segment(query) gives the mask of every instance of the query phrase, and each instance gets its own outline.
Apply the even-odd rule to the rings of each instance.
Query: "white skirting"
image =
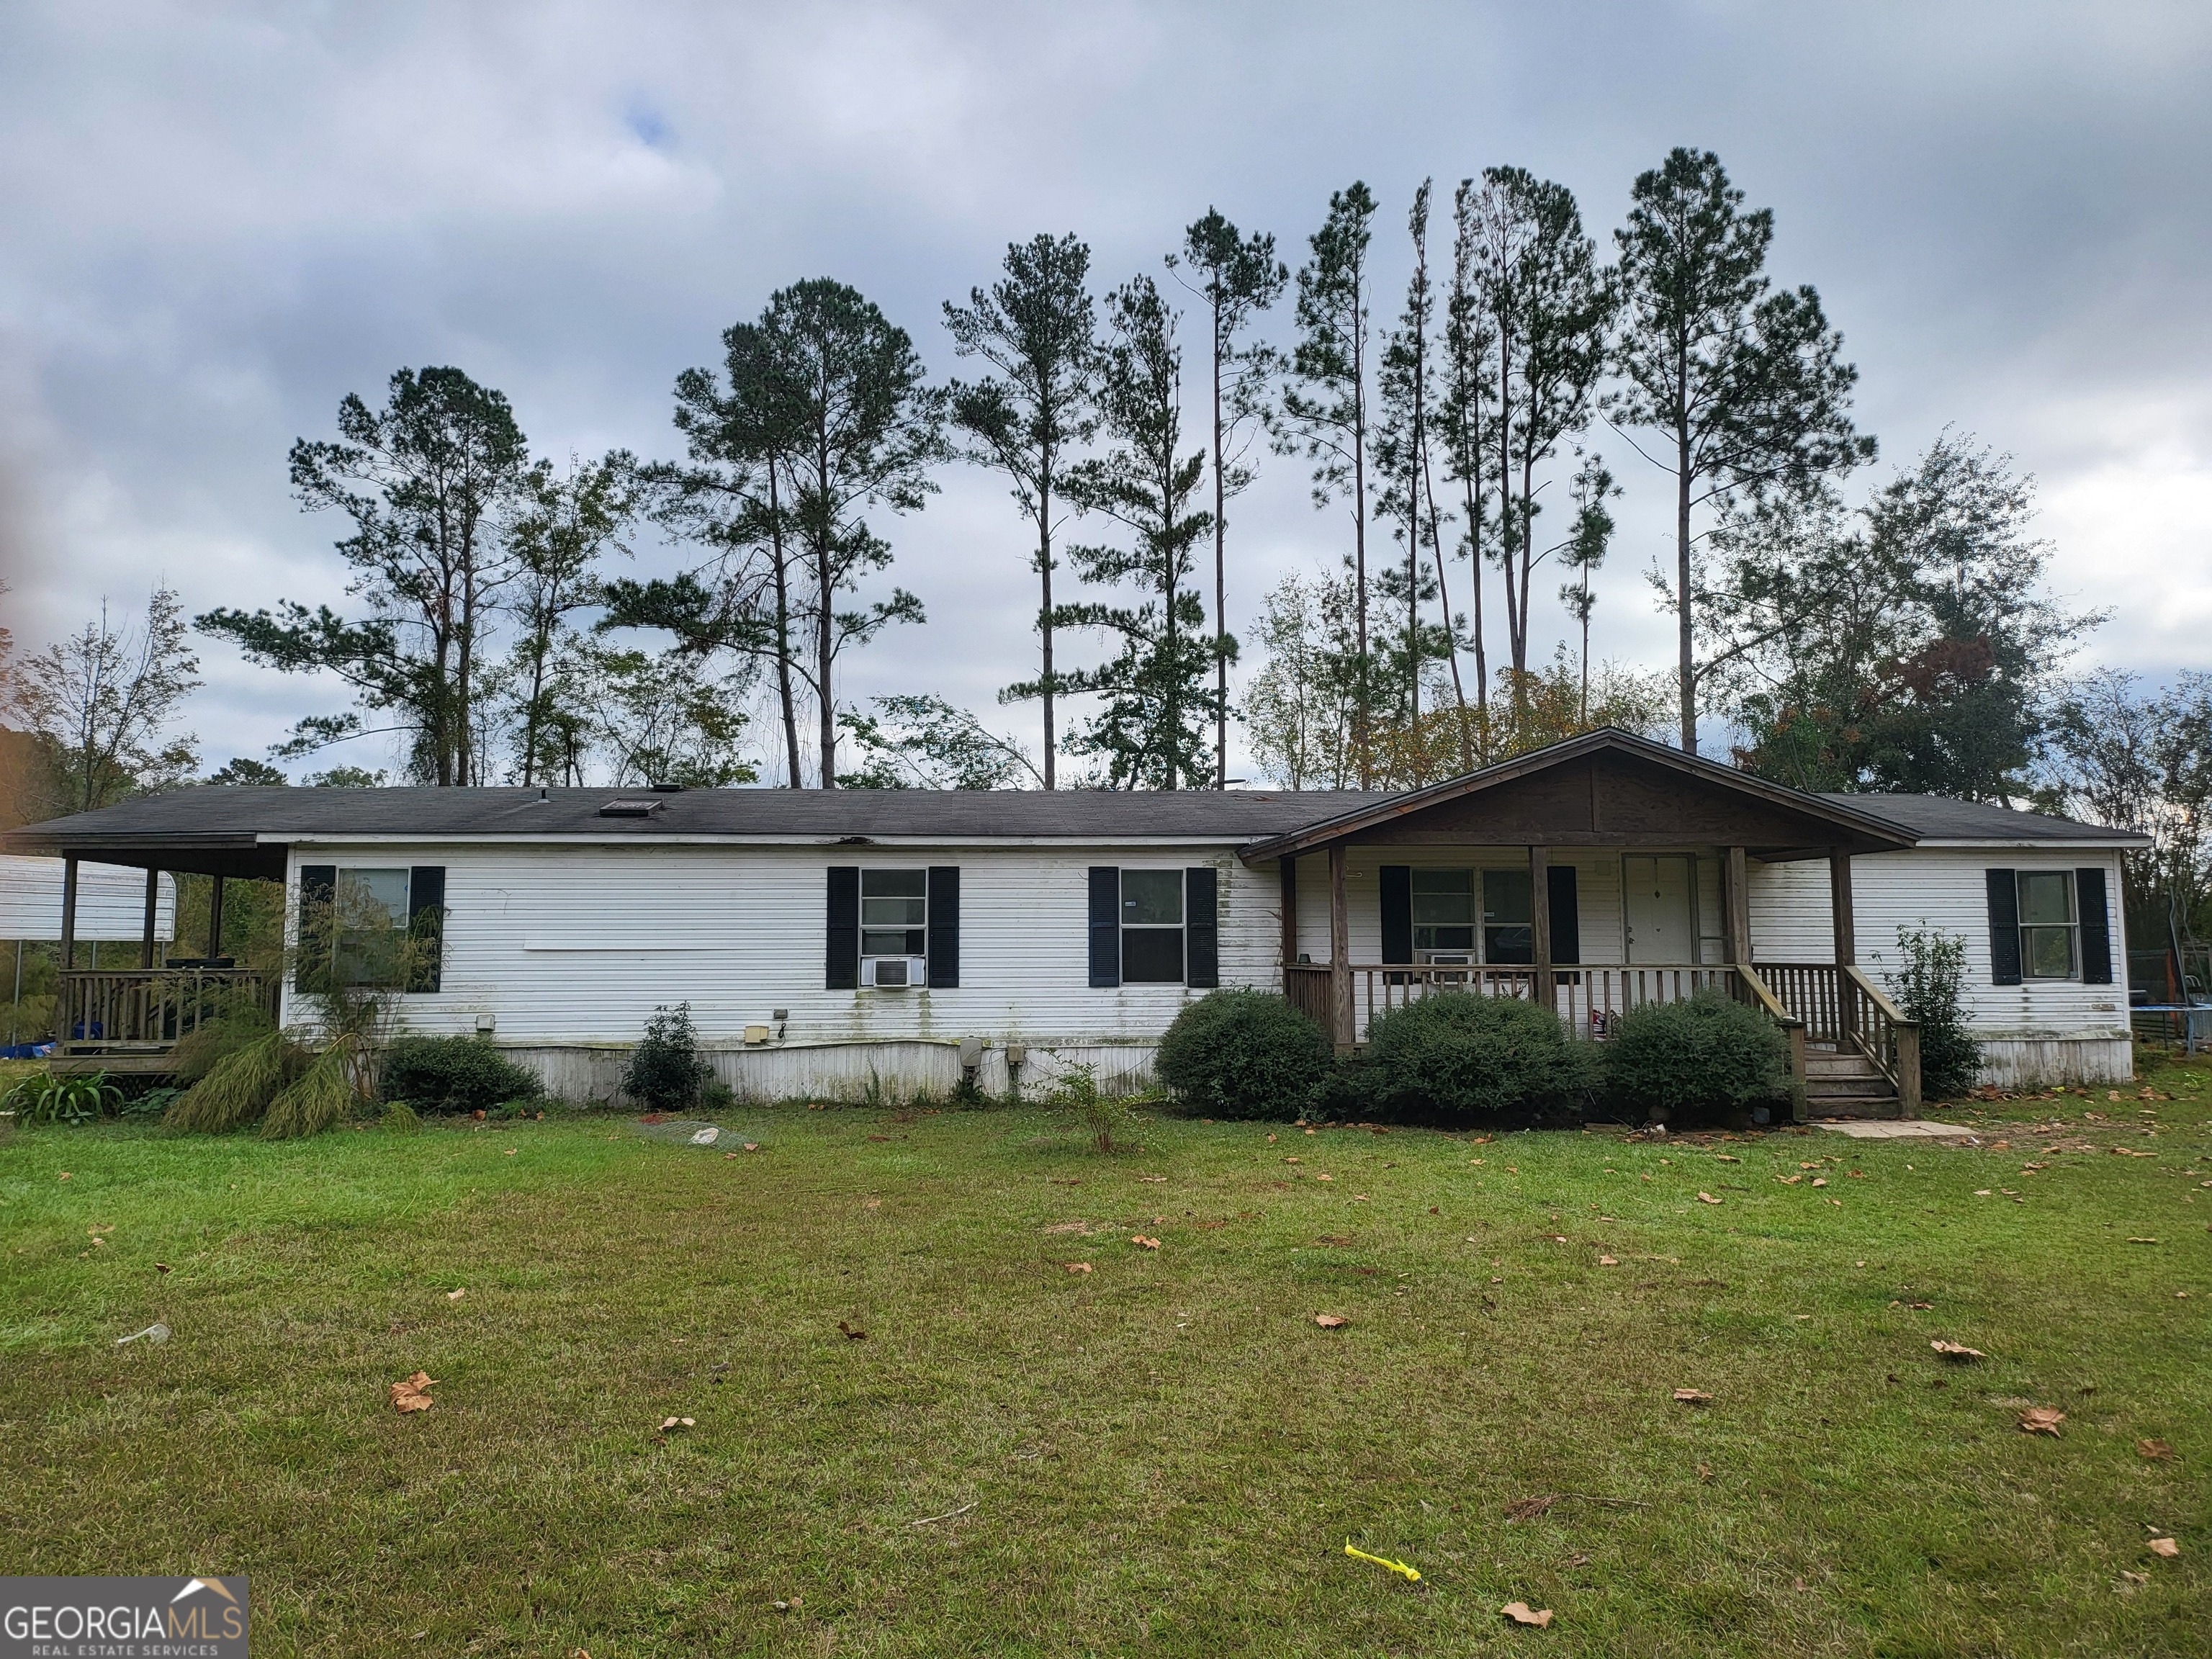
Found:
[[[1982,1038],[1981,1082],[2004,1090],[2033,1089],[2057,1085],[2121,1085],[2133,1079],[2132,1042],[2127,1037],[2034,1038]]]
[[[943,1099],[963,1080],[957,1042],[895,1038],[878,1042],[701,1048],[717,1079],[745,1101],[906,1102],[921,1096]],[[1095,1042],[1030,1043],[1018,1079],[1020,1095],[1034,1100],[1050,1091],[1061,1072],[1071,1065],[1090,1064],[1103,1092],[1133,1093],[1152,1084],[1153,1042],[1106,1044]],[[616,1097],[631,1051],[624,1045],[500,1045],[507,1058],[537,1073],[553,1097],[578,1102],[605,1102]],[[984,1094],[1004,1100],[1012,1092],[1006,1048],[995,1042],[983,1050],[975,1083]]]

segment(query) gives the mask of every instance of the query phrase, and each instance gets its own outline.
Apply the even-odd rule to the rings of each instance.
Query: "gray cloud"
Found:
[[[1082,233],[1109,282],[1157,261],[1209,203],[1299,251],[1333,187],[1364,176],[1384,198],[1382,309],[1395,309],[1404,204],[1415,183],[1511,160],[1573,185],[1594,229],[1616,221],[1632,176],[1678,142],[1712,146],[1778,222],[1778,275],[1816,283],[1863,371],[1861,417],[1902,463],[1948,422],[1973,430],[2039,474],[2060,588],[2115,611],[2094,653],[2155,672],[2201,662],[2212,611],[2212,393],[2207,393],[2212,15],[2182,4],[1765,7],[1708,3],[1647,7],[923,6],[15,7],[0,27],[0,533],[18,546],[9,623],[36,641],[166,577],[192,606],[339,597],[331,526],[299,514],[284,484],[284,450],[401,364],[453,362],[509,392],[541,452],[670,451],[669,386],[781,282],[827,271],[861,286],[951,373],[938,304],[990,277],[1004,243],[1045,229]],[[927,512],[894,530],[900,570],[933,614],[857,659],[846,694],[925,689],[980,705],[1028,666],[1030,604],[1018,520],[990,479],[952,471]],[[1605,654],[1662,661],[1669,635],[1639,576],[1664,535],[1663,481],[1601,434],[1628,488],[1621,541],[1603,580],[1596,635]],[[339,689],[262,674],[210,641],[196,720],[212,758],[259,750],[307,708],[340,706]],[[1281,571],[1334,556],[1340,521],[1311,512],[1298,468],[1273,460],[1237,515],[1242,609]]]

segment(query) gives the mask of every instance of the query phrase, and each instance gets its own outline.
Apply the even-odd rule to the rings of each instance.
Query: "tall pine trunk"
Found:
[[[770,532],[776,610],[776,666],[780,708],[786,744],[788,787],[795,789],[802,787],[800,751],[797,733],[789,605],[787,556],[784,538],[776,471],[772,462],[769,470]]]
[[[1042,677],[1042,781],[1045,791],[1055,789],[1055,757],[1054,669],[1053,623],[1050,480],[1052,467],[1048,459],[1040,471],[1038,526],[1040,530],[1040,565],[1042,578],[1042,609],[1040,613]]]
[[[1692,488],[1690,437],[1686,425],[1678,428],[1677,510],[1678,564],[1677,574],[1679,665],[1680,706],[1680,744],[1685,754],[1697,754],[1698,732],[1692,591]]]
[[[1214,488],[1215,617],[1215,653],[1217,659],[1216,789],[1226,789],[1227,672],[1225,650],[1225,485],[1221,386],[1224,353],[1220,307],[1213,307],[1213,342],[1212,378],[1212,422]]]

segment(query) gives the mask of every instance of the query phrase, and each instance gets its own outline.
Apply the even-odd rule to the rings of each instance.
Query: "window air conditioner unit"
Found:
[[[1419,952],[1420,961],[1424,965],[1438,966],[1473,966],[1473,953],[1464,951],[1431,951]]]
[[[862,961],[861,981],[864,987],[888,989],[900,989],[924,986],[927,981],[927,962],[924,957],[869,957]]]

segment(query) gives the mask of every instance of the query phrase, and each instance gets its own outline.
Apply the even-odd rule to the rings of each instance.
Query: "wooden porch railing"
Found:
[[[202,1024],[246,1002],[275,1015],[279,988],[279,976],[252,969],[179,968],[118,970],[70,970],[60,974],[57,1032],[63,1054],[89,1054],[166,1050]]]
[[[1783,1030],[1790,1048],[1789,1065],[1794,1116],[1804,1119],[1808,1024],[1763,976],[1771,969],[1726,964],[1583,964],[1551,969],[1553,1007],[1571,1031],[1585,1038],[1601,1041],[1610,1035],[1615,1018],[1648,1003],[1682,1001],[1701,991],[1718,990],[1764,1012]],[[1352,1002],[1352,1043],[1363,1044],[1374,1018],[1430,994],[1468,994],[1539,999],[1539,969],[1525,965],[1410,966],[1352,964],[1346,969]],[[1328,1030],[1334,1030],[1331,966],[1327,963],[1298,963],[1284,968],[1285,998]],[[1801,977],[1791,982],[1802,992],[1810,981]],[[1891,1009],[1887,1027],[1898,1024]]]
[[[1762,963],[1757,969],[1790,1013],[1802,1022],[1806,1040],[1863,1054],[1893,1086],[1905,1115],[1916,1115],[1923,1103],[1918,1024],[1906,1018],[1877,983],[1856,964]]]

